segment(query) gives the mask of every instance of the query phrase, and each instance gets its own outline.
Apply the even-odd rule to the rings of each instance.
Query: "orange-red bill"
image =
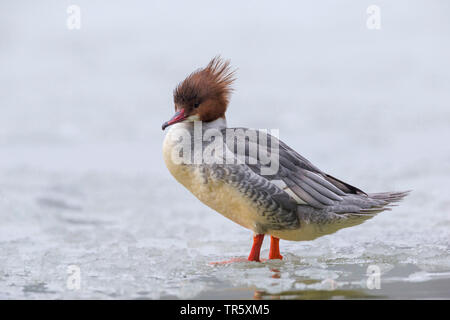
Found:
[[[185,109],[182,109],[175,113],[175,114],[170,120],[164,123],[163,122],[162,129],[163,130],[169,126],[176,123],[183,121],[186,117],[184,110]]]

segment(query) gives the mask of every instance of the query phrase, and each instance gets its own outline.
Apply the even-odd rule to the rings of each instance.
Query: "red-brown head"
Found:
[[[231,85],[234,80],[234,71],[230,70],[229,61],[224,61],[219,57],[214,57],[206,67],[191,74],[174,89],[175,115],[161,126],[163,130],[170,125],[180,122],[202,121],[209,122],[225,116],[230,94],[232,90]]]

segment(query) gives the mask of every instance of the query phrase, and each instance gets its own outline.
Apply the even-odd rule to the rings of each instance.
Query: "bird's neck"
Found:
[[[218,130],[224,129],[228,126],[227,125],[225,117],[221,117],[217,119],[209,122],[202,122],[203,130],[214,129],[220,129]]]

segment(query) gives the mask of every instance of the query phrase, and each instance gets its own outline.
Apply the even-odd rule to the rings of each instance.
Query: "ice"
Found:
[[[1,2],[0,99],[0,299],[66,299],[275,298],[450,298],[450,203],[447,192],[450,173],[450,107],[449,19],[445,16],[447,1],[428,3],[377,1],[382,10],[382,30],[372,31],[366,29],[366,5],[355,2],[310,4],[288,3],[282,4],[229,1],[221,3],[208,1],[157,3],[130,1],[125,4],[80,0],[82,30],[70,32],[66,27],[66,4],[57,1],[41,3]],[[368,192],[414,190],[399,206],[359,226],[309,242],[281,242],[283,261],[247,262],[211,266],[211,262],[248,256],[253,235],[200,203],[170,176],[162,161],[161,147],[164,136],[160,126],[173,113],[172,90],[181,79],[219,53],[238,67],[238,79],[227,117],[230,126],[280,129],[280,138],[323,170]],[[372,265],[380,269],[381,289],[367,288],[368,270]],[[70,265],[80,268],[80,289],[69,287]],[[269,242],[266,238],[261,255],[267,259]]]

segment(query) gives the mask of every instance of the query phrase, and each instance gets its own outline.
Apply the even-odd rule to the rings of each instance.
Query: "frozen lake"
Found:
[[[320,299],[337,298],[450,298],[450,88],[449,1],[422,2],[400,1],[376,1],[381,9],[381,30],[370,30],[366,28],[367,4],[352,2],[298,5],[232,1],[220,4],[204,1],[151,4],[135,1],[119,4],[85,1],[4,2],[0,4],[0,241],[0,299],[51,299],[284,298]],[[368,192],[414,190],[399,206],[358,226],[309,242],[280,242],[284,260],[260,263],[248,262],[213,267],[210,262],[249,255],[252,234],[205,206],[175,181],[163,164],[161,147],[164,136],[161,126],[173,113],[172,90],[179,81],[219,53],[239,69],[227,119],[230,126],[280,129],[280,138],[324,171]],[[81,30],[66,29],[67,8],[71,3],[81,7]],[[380,288],[370,289],[368,270],[380,270]],[[262,257],[268,257],[268,237],[263,246]]]

